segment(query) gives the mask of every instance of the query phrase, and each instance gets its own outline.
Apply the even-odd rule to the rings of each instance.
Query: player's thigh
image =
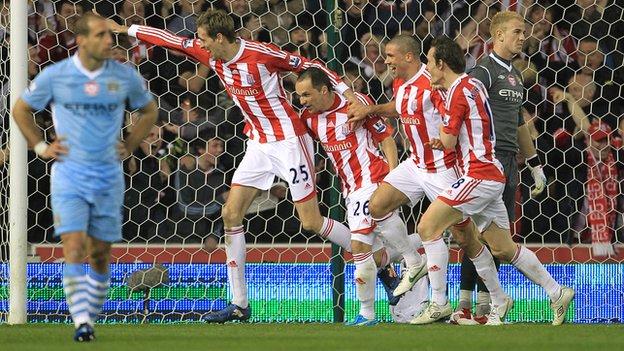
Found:
[[[406,195],[391,184],[384,181],[385,182],[380,183],[376,190],[371,196],[368,208],[372,217],[378,219],[383,217],[392,212],[401,206],[410,203],[410,199]]]
[[[269,156],[273,164],[276,175],[285,180],[288,184],[290,193],[294,202],[303,202],[316,196],[315,170],[314,159],[314,150],[312,138],[306,134],[299,137],[272,143]]]
[[[455,224],[463,220],[463,216],[462,212],[456,209],[439,199],[435,199],[431,204],[423,215],[418,226],[418,232],[423,241],[428,241],[433,240],[442,235],[443,231]]]
[[[120,174],[116,182],[111,182],[110,186],[104,189],[100,189],[93,192],[90,196],[90,201],[89,224],[87,231],[89,236],[101,241],[110,243],[120,241],[122,237],[122,212],[124,187],[123,176]]]
[[[261,190],[255,187],[240,185],[233,185],[229,192],[228,196],[223,208],[222,213],[223,220],[226,228],[242,224],[241,222],[244,215],[255,198],[257,197]]]

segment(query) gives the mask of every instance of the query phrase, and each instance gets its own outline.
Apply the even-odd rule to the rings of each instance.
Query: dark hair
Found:
[[[436,62],[440,60],[447,64],[454,73],[464,73],[466,64],[464,53],[460,46],[453,40],[445,36],[440,36],[431,41],[431,48],[435,48],[434,58]]]
[[[90,32],[89,22],[92,20],[100,20],[104,21],[105,19],[103,17],[92,12],[86,12],[76,21],[74,31],[76,36],[83,35],[88,36]]]
[[[306,79],[311,79],[312,86],[317,90],[320,90],[325,85],[329,90],[333,90],[331,81],[327,74],[322,70],[318,68],[314,67],[310,67],[301,72],[297,78],[297,82],[300,82]]]
[[[220,33],[231,43],[235,41],[236,37],[233,19],[225,11],[218,9],[209,9],[199,16],[196,24],[198,28],[204,28],[208,36],[213,39]]]
[[[419,39],[418,39],[413,36],[405,34],[399,34],[392,38],[388,44],[392,43],[393,44],[397,45],[404,54],[411,53],[419,60],[421,53],[421,47]]]

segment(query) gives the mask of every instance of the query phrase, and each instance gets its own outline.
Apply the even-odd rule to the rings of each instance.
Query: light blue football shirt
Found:
[[[147,89],[142,78],[135,69],[113,60],[107,60],[101,68],[95,71],[88,71],[81,63],[76,55],[47,67],[37,75],[21,97],[33,110],[41,110],[50,103],[56,135],[66,138],[64,142],[70,152],[61,159],[62,163],[85,166],[89,168],[120,164],[115,145],[121,137],[121,130],[124,120],[124,112],[126,105],[132,110],[144,107],[153,99]]]

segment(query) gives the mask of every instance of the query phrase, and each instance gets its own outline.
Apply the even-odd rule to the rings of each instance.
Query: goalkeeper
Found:
[[[533,197],[541,194],[546,185],[546,179],[532,139],[522,116],[522,104],[524,100],[524,88],[521,74],[511,63],[512,59],[521,52],[525,39],[525,20],[516,12],[504,11],[494,15],[490,25],[490,32],[494,42],[493,52],[479,60],[469,74],[483,83],[487,90],[494,120],[495,136],[495,155],[503,166],[507,181],[503,194],[503,199],[511,224],[515,219],[515,196],[518,183],[518,169],[516,157],[519,148],[526,159],[527,165],[530,169],[536,186],[531,193]],[[460,302],[450,321],[461,324],[485,324],[490,306],[489,293],[483,282],[479,279],[473,262],[464,254],[461,269]],[[471,298],[476,283],[478,291],[478,297],[475,316],[471,315],[472,305]],[[494,258],[498,268],[499,260]]]

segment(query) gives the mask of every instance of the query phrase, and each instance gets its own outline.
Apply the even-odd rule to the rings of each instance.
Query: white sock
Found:
[[[544,288],[552,302],[558,299],[560,295],[561,287],[546,270],[542,263],[538,259],[536,255],[530,250],[519,244],[514,258],[511,263],[527,277],[528,279]]]
[[[383,236],[388,243],[399,251],[405,260],[405,262],[408,267],[419,266],[422,264],[422,259],[418,253],[416,247],[414,247],[408,237],[406,225],[395,211],[391,215],[381,219],[374,219],[376,223],[381,236]]]
[[[228,280],[233,297],[231,302],[236,305],[242,308],[247,308],[248,306],[247,288],[245,276],[246,246],[245,233],[242,225],[237,227],[229,228],[225,228],[225,242],[227,262]]]
[[[107,294],[110,284],[110,272],[102,273],[96,272],[92,268],[86,278],[86,283],[89,302],[90,316],[92,323],[95,323],[99,315],[106,300]]]
[[[488,290],[491,298],[494,305],[499,306],[505,302],[506,295],[501,287],[493,257],[487,247],[483,246],[480,252],[476,257],[471,259],[480,278],[481,278]]]
[[[320,233],[319,234],[321,237],[341,247],[348,252],[351,252],[351,232],[346,226],[341,223],[329,218],[325,217],[323,219],[323,225]]]
[[[357,297],[360,302],[360,314],[367,319],[374,319],[375,317],[374,305],[375,299],[376,274],[377,270],[371,251],[366,253],[358,254],[353,254],[355,265],[355,273],[356,293]]]
[[[421,238],[419,234],[415,232],[415,233],[412,234],[408,236],[409,239],[413,247],[417,248],[415,249],[417,250],[423,247],[423,243]]]
[[[423,241],[423,245],[427,256],[428,275],[432,292],[432,301],[440,305],[445,305],[447,302],[447,269],[449,258],[449,251],[442,237],[432,241]]]
[[[69,311],[76,328],[85,323],[93,324],[89,314],[89,298],[87,290],[86,276],[84,267],[82,263],[65,263],[63,269],[63,287]]]

